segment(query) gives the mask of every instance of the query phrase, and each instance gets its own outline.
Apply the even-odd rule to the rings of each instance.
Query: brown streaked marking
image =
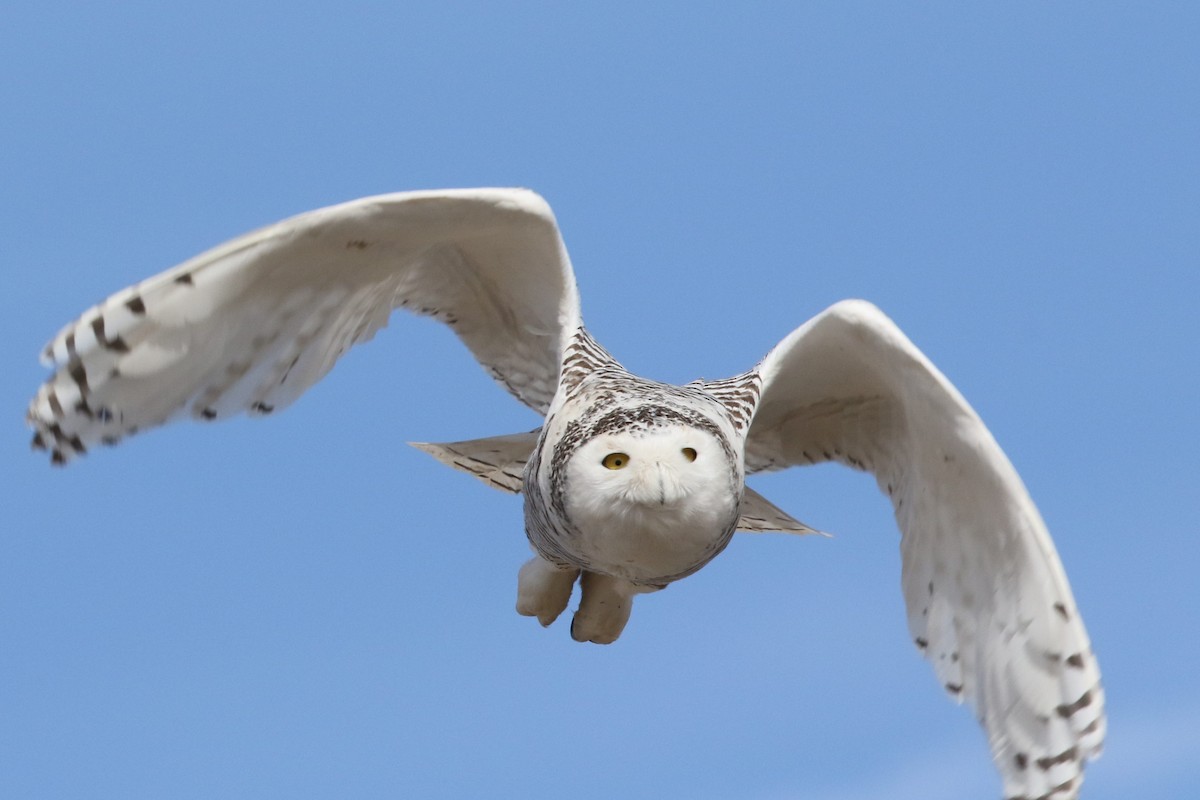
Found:
[[[914,641],[917,647],[923,650],[927,648],[929,643],[925,638],[917,637]]]
[[[1039,768],[1046,771],[1057,765],[1075,761],[1078,757],[1078,752],[1076,747],[1072,746],[1058,755],[1051,757],[1038,758],[1036,762]]]
[[[217,417],[217,413],[214,409],[210,408],[205,408],[200,412],[200,416],[204,419],[209,421],[213,420]]]
[[[946,690],[955,695],[961,694],[964,688],[963,684],[958,684],[946,683],[945,686]]]
[[[85,368],[82,363],[76,360],[68,368],[68,372],[70,376],[77,384],[82,394],[87,394],[89,391],[88,381]]]
[[[1065,719],[1069,718],[1082,709],[1088,706],[1092,703],[1093,697],[1091,690],[1087,690],[1077,700],[1072,703],[1057,706],[1056,710],[1059,716]]]
[[[45,440],[41,432],[39,431],[34,434],[31,443],[31,448],[40,451],[45,451],[47,447]]]
[[[105,331],[105,321],[102,316],[96,318],[92,323],[92,327],[95,337],[100,345],[110,350],[121,353],[128,353],[130,348],[120,335],[112,339],[107,338]]]
[[[193,277],[191,273],[184,273],[174,278],[174,283],[182,285],[195,286]]]
[[[61,445],[66,439],[65,435],[58,423],[53,423],[46,428],[46,429],[54,438],[56,445]]]
[[[136,315],[140,316],[146,314],[146,307],[143,299],[139,296],[134,296],[124,304],[129,311]]]
[[[55,448],[51,454],[51,463],[56,466],[62,466],[66,464],[66,459],[61,450]]]
[[[1017,753],[1014,758],[1015,763],[1018,769],[1025,770],[1028,765],[1028,756],[1024,753]]]
[[[1053,607],[1054,609],[1064,620],[1069,621],[1070,616],[1064,604],[1060,602],[1056,602]]]
[[[106,343],[105,328],[105,321],[103,316],[98,316],[92,321],[91,326],[95,336],[99,343],[103,345]]]
[[[1067,665],[1076,669],[1082,669],[1084,666],[1084,658],[1082,654],[1078,653],[1068,656],[1065,662]]]
[[[364,240],[359,239],[355,240],[347,241],[346,248],[349,249],[355,249],[361,251],[367,249],[370,245],[370,243]]]
[[[64,415],[64,410],[55,390],[51,389],[47,395],[47,399],[54,417],[62,418]]]

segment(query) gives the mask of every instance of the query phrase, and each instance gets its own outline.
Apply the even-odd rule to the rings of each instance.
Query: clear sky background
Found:
[[[1200,9],[1193,3],[744,3],[316,3],[12,3],[0,28],[0,420],[0,796],[16,798],[639,798],[880,800],[998,798],[1001,788],[972,715],[948,702],[905,631],[895,522],[870,478],[836,466],[790,471],[751,483],[778,504],[836,538],[742,537],[700,574],[639,601],[622,640],[609,648],[571,642],[565,619],[547,630],[513,612],[516,571],[527,555],[519,504],[403,445],[526,431],[539,421],[489,380],[447,330],[403,315],[281,417],[160,430],[56,471],[28,450],[22,410],[45,373],[35,355],[61,325],[109,293],[240,233],[304,210],[381,191],[514,184],[538,189],[554,206],[578,274],[586,321],[631,370],[673,382],[743,371],[797,325],[839,298],[864,297],[880,305],[965,393],[1017,466],[1053,532],[1105,673],[1110,712],[1109,753],[1089,770],[1084,798],[1194,798],[1200,775],[1200,536],[1197,303],[1200,299]]]

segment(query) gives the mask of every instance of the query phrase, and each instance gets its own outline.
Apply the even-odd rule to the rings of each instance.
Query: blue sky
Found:
[[[27,798],[653,797],[875,800],[999,797],[1000,786],[972,717],[947,701],[905,632],[895,523],[870,478],[834,466],[789,472],[753,482],[770,499],[836,538],[742,537],[700,574],[638,602],[628,630],[611,648],[572,643],[563,622],[545,630],[513,612],[516,570],[527,555],[518,499],[496,493],[402,445],[524,431],[538,420],[491,383],[447,330],[402,316],[281,417],[161,430],[57,471],[29,452],[21,413],[44,373],[35,354],[58,327],[109,293],[249,229],[304,210],[376,192],[459,186],[525,185],[553,204],[576,268],[589,327],[633,371],[671,381],[740,372],[809,316],[845,296],[877,302],[965,393],[1020,471],[1054,534],[1105,674],[1110,707],[1109,753],[1089,770],[1085,798],[1191,798],[1200,779],[1197,479],[1200,262],[1200,11],[1190,3],[833,4],[659,4],[244,3],[39,3],[10,7],[0,34],[0,353],[7,424],[0,426],[0,795]]]

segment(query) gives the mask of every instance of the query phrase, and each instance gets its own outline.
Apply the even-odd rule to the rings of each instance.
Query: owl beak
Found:
[[[656,482],[658,505],[663,506],[671,505],[678,501],[681,496],[676,482],[673,475],[669,473],[669,468],[657,460],[654,465]]]
[[[663,508],[675,505],[683,496],[671,465],[657,462],[642,462],[635,484],[636,490],[629,498],[642,505]]]

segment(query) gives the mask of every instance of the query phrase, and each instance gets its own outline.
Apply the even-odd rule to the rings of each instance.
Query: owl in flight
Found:
[[[415,446],[501,490],[524,494],[525,531],[536,555],[519,572],[517,610],[548,625],[566,608],[576,580],[582,589],[570,634],[580,642],[612,643],[626,626],[634,598],[694,573],[725,549],[736,531],[813,532],[744,484],[746,474],[832,460],[871,473],[892,504],[902,535],[902,587],[911,637],[953,699],[970,704],[986,732],[1008,798],[1066,800],[1078,796],[1084,762],[1099,754],[1105,734],[1104,697],[1095,657],[1053,543],[1019,477],[983,423],[954,387],[881,311],[864,301],[841,301],[795,330],[751,370],[728,379],[669,385],[631,375],[583,327],[574,275],[550,207],[526,189],[476,189],[400,193],[366,198],[300,215],[231,241],[106,299],[61,330],[42,356],[56,370],[28,406],[34,444],[60,465],[92,448],[185,416],[209,422],[243,412],[263,416],[283,409],[327,373],[348,347],[371,338],[399,307],[448,324],[494,379],[545,419],[539,430],[485,439]]]

